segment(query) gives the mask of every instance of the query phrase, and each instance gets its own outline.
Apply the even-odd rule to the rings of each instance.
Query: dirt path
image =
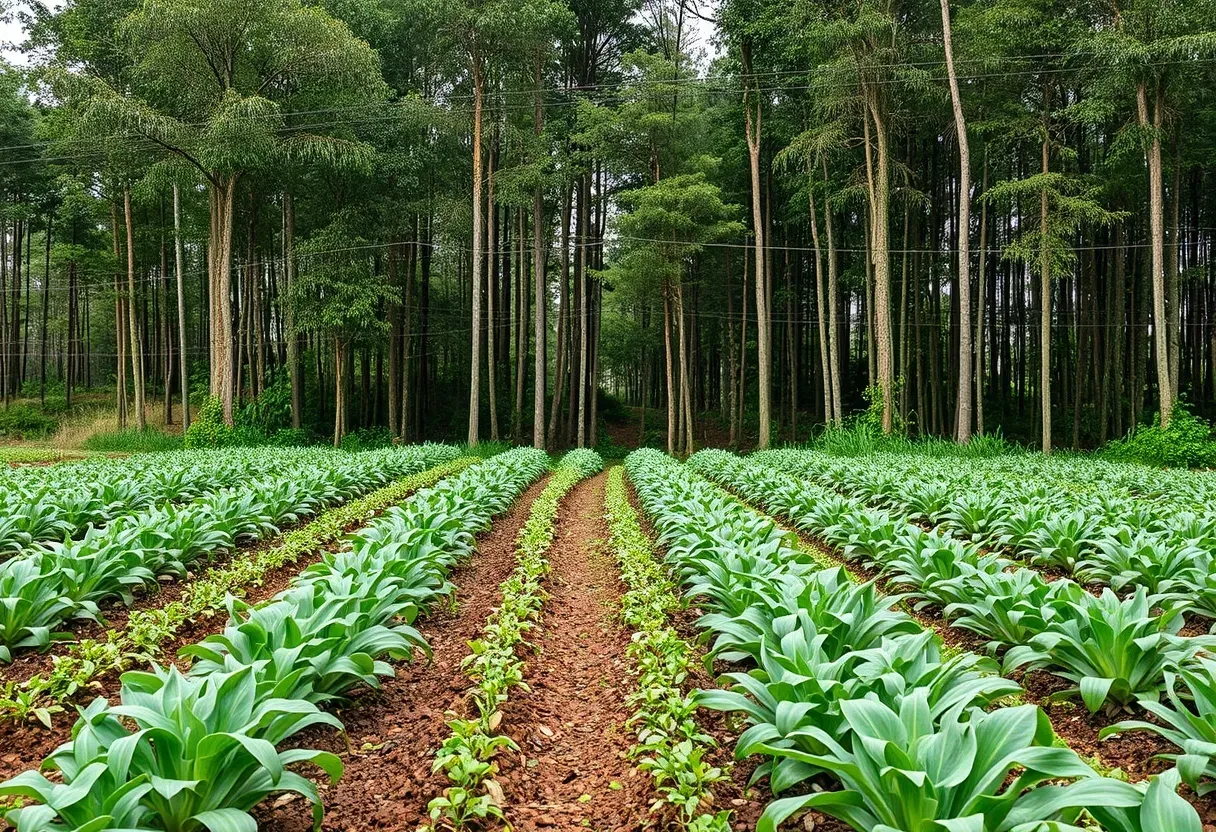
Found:
[[[337,786],[320,786],[326,809],[324,829],[357,832],[364,830],[415,830],[420,823],[427,803],[433,796],[431,769],[434,752],[448,733],[444,715],[449,708],[464,711],[465,693],[469,685],[459,663],[468,652],[467,642],[479,635],[487,615],[500,599],[499,585],[514,567],[515,538],[548,478],[533,485],[478,543],[476,556],[450,576],[457,587],[457,610],[438,610],[419,627],[433,650],[433,661],[418,660],[412,664],[396,663],[397,677],[385,680],[381,691],[359,694],[350,706],[336,712],[347,728],[351,751],[333,731],[310,731],[301,736],[301,745],[333,751],[341,756],[346,770]],[[305,832],[312,829],[311,811],[305,801],[286,798],[254,812],[262,832]]]
[[[630,634],[617,623],[620,607],[620,575],[606,549],[608,530],[603,519],[606,473],[578,484],[562,503],[555,539],[549,553],[551,572],[546,585],[550,595],[542,617],[543,630],[536,641],[540,654],[529,657],[526,677],[531,692],[515,690],[504,707],[503,731],[518,743],[522,753],[503,759],[501,775],[507,818],[516,830],[553,829],[632,830],[644,827],[650,800],[650,777],[637,772],[625,755],[634,738],[624,723],[630,714],[625,702],[632,685],[625,653]]]

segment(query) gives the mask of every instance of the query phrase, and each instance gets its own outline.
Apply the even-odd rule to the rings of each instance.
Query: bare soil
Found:
[[[630,635],[618,622],[620,603],[619,574],[605,549],[609,533],[603,517],[605,473],[578,483],[564,499],[557,522],[557,533],[548,553],[551,570],[545,585],[549,594],[541,618],[543,630],[534,640],[537,653],[527,657],[526,682],[530,690],[515,690],[503,708],[502,731],[518,744],[521,752],[502,759],[499,780],[504,790],[507,821],[517,830],[558,829],[632,830],[644,826],[652,793],[650,776],[638,771],[626,755],[634,737],[625,723],[630,713],[626,699],[632,687],[625,652]]]
[[[419,655],[413,662],[396,664],[397,677],[385,680],[380,691],[362,691],[348,706],[335,712],[344,723],[349,744],[333,730],[309,730],[298,736],[294,744],[331,751],[341,756],[346,771],[337,785],[318,784],[327,810],[323,829],[356,832],[367,830],[414,830],[423,821],[427,802],[436,795],[431,770],[435,750],[449,733],[445,713],[466,711],[469,682],[460,667],[470,640],[477,637],[500,597],[499,586],[515,566],[515,539],[546,480],[542,480],[531,487],[478,543],[477,554],[450,575],[457,588],[455,609],[437,609],[419,628],[434,652],[429,662]],[[254,812],[262,832],[305,832],[312,829],[311,811],[305,801],[284,796]]]

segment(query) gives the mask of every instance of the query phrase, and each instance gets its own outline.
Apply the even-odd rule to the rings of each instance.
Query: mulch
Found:
[[[308,730],[294,738],[294,745],[331,751],[341,757],[346,770],[337,785],[318,784],[327,810],[323,829],[350,832],[369,830],[414,830],[424,821],[427,803],[436,795],[431,769],[435,751],[448,734],[446,712],[466,712],[469,683],[459,664],[469,650],[467,642],[477,637],[500,597],[499,586],[515,566],[515,539],[546,479],[531,486],[507,515],[479,540],[475,556],[452,572],[451,578],[457,588],[455,609],[438,609],[419,626],[433,652],[430,662],[418,656],[413,663],[396,663],[397,677],[385,680],[380,691],[363,691],[335,713],[345,724],[347,741],[333,730]],[[312,829],[311,811],[306,801],[287,794],[254,811],[262,832],[305,832]]]
[[[541,619],[543,630],[535,639],[536,655],[528,655],[525,680],[530,690],[515,689],[503,707],[502,731],[518,744],[521,752],[502,758],[499,780],[504,790],[507,820],[514,829],[598,830],[620,832],[644,827],[653,793],[650,775],[639,771],[626,755],[635,738],[626,723],[630,713],[626,700],[633,686],[625,653],[631,635],[619,622],[621,578],[605,546],[610,534],[603,517],[606,473],[581,482],[564,498],[557,522],[557,534],[549,550],[550,573],[545,584],[549,594]]]

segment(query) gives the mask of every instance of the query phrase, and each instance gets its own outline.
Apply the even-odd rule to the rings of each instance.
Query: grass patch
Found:
[[[147,427],[142,431],[135,428],[97,433],[87,438],[81,445],[85,450],[109,453],[142,453],[175,450],[183,447],[182,437],[166,433],[154,427]]]

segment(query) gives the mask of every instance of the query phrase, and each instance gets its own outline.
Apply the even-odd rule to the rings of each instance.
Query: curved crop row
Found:
[[[29,804],[9,811],[7,818],[21,832],[58,828],[82,830],[253,831],[257,826],[248,811],[273,792],[295,792],[311,800],[319,827],[322,809],[317,788],[290,766],[311,762],[336,781],[343,769],[337,756],[307,748],[286,748],[287,741],[309,725],[326,724],[340,728],[340,722],[318,706],[394,673],[385,658],[405,659],[425,643],[412,625],[419,612],[450,591],[448,569],[472,551],[476,536],[548,467],[544,452],[522,448],[473,466],[393,508],[351,539],[348,547],[305,570],[286,591],[254,609],[233,601],[232,620],[224,632],[183,651],[196,659],[188,674],[171,667],[124,674],[119,704],[98,698],[83,711],[71,739],[48,758],[47,765],[60,771],[62,783],[29,771],[0,786],[0,795],[18,796]]]
[[[495,733],[501,718],[500,708],[512,688],[524,685],[525,663],[519,655],[520,647],[529,645],[525,637],[538,620],[546,595],[541,583],[550,570],[546,555],[554,537],[561,500],[578,482],[602,470],[603,461],[599,454],[586,448],[569,451],[558,464],[554,474],[533,504],[516,540],[516,567],[501,585],[502,601],[488,619],[481,638],[469,643],[473,651],[461,663],[473,685],[471,693],[477,708],[477,717],[465,718],[453,715],[448,724],[453,731],[438,749],[433,769],[443,770],[453,784],[427,806],[432,821],[442,821],[456,830],[491,817],[503,820],[497,784],[493,779],[498,770],[493,758],[504,748],[519,749],[508,736]]]
[[[1216,620],[1216,514],[1211,509],[1216,493],[1209,475],[1188,473],[1174,476],[1172,487],[1150,488],[1159,473],[1128,464],[1063,462],[1051,467],[1039,466],[1028,473],[1003,460],[942,461],[889,454],[861,459],[837,458],[811,451],[785,450],[757,454],[756,459],[871,504],[906,514],[910,519],[929,522],[948,534],[993,550],[1001,549],[1036,566],[1063,570],[1083,583],[1107,585],[1120,592],[1144,585],[1151,593],[1173,593],[1186,597],[1190,609]],[[1103,474],[1088,480],[1074,478],[1093,466]],[[1188,498],[1171,499],[1165,495],[1184,490]]]
[[[75,537],[91,526],[96,526],[170,502],[186,502],[297,465],[329,465],[350,455],[327,448],[249,448],[218,450],[190,450],[135,456],[119,459],[97,458],[55,466],[0,470],[0,555],[18,552],[35,543]]]
[[[703,692],[701,702],[708,707],[744,712],[751,726],[739,737],[736,754],[765,757],[757,776],[767,776],[775,793],[804,792],[813,784],[832,788],[778,799],[767,806],[759,827],[769,831],[795,812],[814,807],[865,832],[878,828],[901,832],[951,828],[990,832],[1043,828],[1076,829],[1084,810],[1108,830],[1200,829],[1196,811],[1175,793],[1179,773],[1171,771],[1142,788],[1099,776],[1070,749],[1054,747],[1051,725],[1038,706],[992,707],[1017,686],[993,674],[990,662],[971,653],[944,657],[938,639],[878,593],[873,583],[854,585],[837,569],[825,569],[787,543],[787,536],[770,520],[748,510],[711,484],[656,451],[636,451],[625,460],[629,474],[668,551],[668,557],[707,613],[699,623],[713,633],[712,656],[753,665],[751,671],[728,674],[733,690]]]
[[[679,827],[700,832],[730,832],[729,810],[712,811],[714,803],[713,787],[724,775],[705,758],[715,744],[713,738],[701,730],[694,718],[697,706],[694,697],[684,691],[697,652],[670,626],[669,616],[680,608],[678,589],[663,566],[655,558],[651,543],[642,529],[626,492],[623,467],[610,470],[604,499],[610,539],[627,590],[622,596],[622,618],[634,633],[626,652],[637,680],[637,689],[627,700],[632,712],[628,723],[636,731],[637,741],[631,750],[632,758],[639,761],[639,768],[650,773],[660,797],[652,808],[652,812],[667,804],[676,810]]]
[[[189,564],[216,550],[232,548],[241,539],[255,539],[278,530],[276,526],[313,514],[325,505],[348,498],[387,481],[456,457],[460,451],[453,446],[423,445],[402,449],[394,448],[331,459],[331,466],[295,467],[245,483],[239,489],[222,489],[183,506],[160,507],[116,520],[101,529],[90,527],[82,537],[58,543],[0,564],[0,661],[9,661],[13,650],[24,648],[46,649],[53,641],[72,638],[55,628],[73,617],[100,620],[99,603],[115,597],[130,605],[135,590],[155,587],[161,576],[185,577]]]
[[[1006,673],[1020,667],[1043,668],[1073,682],[1077,686],[1059,695],[1079,695],[1092,712],[1102,707],[1125,708],[1143,700],[1157,700],[1166,687],[1166,673],[1191,662],[1199,652],[1216,646],[1212,636],[1180,637],[1185,604],[1167,596],[1149,594],[1143,587],[1123,600],[1107,589],[1097,598],[1068,578],[1049,582],[1033,570],[1019,567],[998,555],[983,553],[976,545],[933,531],[927,532],[909,520],[777,470],[756,459],[745,460],[720,452],[702,452],[693,465],[842,549],[845,555],[877,568],[895,585],[908,588],[921,604],[939,607],[946,621],[986,638],[991,651],[1003,650]]]
[[[228,598],[261,581],[266,572],[295,563],[298,559],[339,538],[352,525],[361,524],[415,492],[480,461],[475,457],[462,457],[401,478],[361,498],[330,508],[306,525],[285,534],[277,546],[251,550],[191,581],[178,599],[162,607],[132,612],[124,629],[110,630],[104,640],[86,639],[73,643],[64,655],[55,657],[50,674],[33,676],[21,685],[9,682],[0,695],[0,719],[21,720],[36,718],[49,726],[52,714],[62,711],[61,704],[104,673],[121,672],[137,662],[146,662],[159,655],[161,647],[187,622],[224,609]]]
[[[1127,730],[1146,730],[1159,734],[1177,746],[1181,777],[1202,794],[1210,790],[1216,774],[1216,665],[1197,654],[1212,643],[1208,637],[1188,638],[1175,635],[1183,623],[1177,607],[1157,615],[1150,605],[1165,600],[1140,593],[1121,601],[1108,592],[1098,599],[1066,579],[1048,583],[1034,572],[910,524],[898,531],[898,522],[878,511],[755,461],[716,451],[704,451],[696,456],[692,466],[771,511],[790,518],[798,527],[820,536],[882,572],[894,585],[911,590],[909,597],[940,606],[945,621],[988,638],[991,650],[1005,650],[1004,670],[1021,666],[1042,667],[1074,682],[1077,687],[1060,695],[1079,694],[1092,711],[1109,701],[1124,709],[1136,705],[1152,713],[1158,720],[1121,722],[1102,731],[1102,737]],[[1169,704],[1157,702],[1164,693]]]

